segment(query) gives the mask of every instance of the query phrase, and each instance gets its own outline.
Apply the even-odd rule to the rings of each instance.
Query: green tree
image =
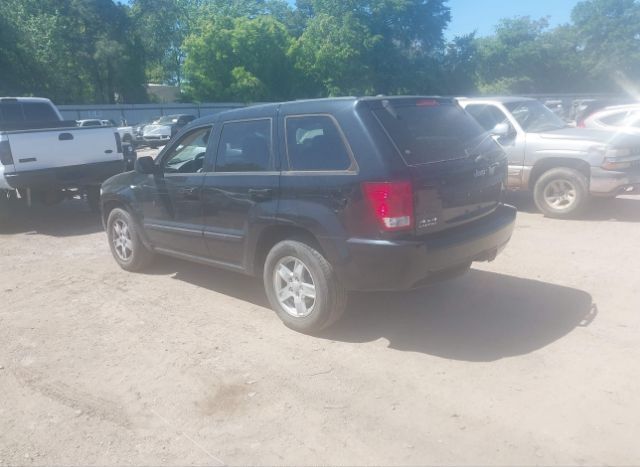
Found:
[[[572,11],[572,18],[579,43],[581,57],[594,81],[598,81],[603,87],[613,90],[626,87],[629,82],[637,82],[640,78],[640,3],[634,0],[589,0],[578,3]]]
[[[10,27],[3,29],[2,35],[10,38],[7,46],[2,43],[0,49],[9,51],[5,55],[12,57],[20,57],[20,62],[13,62],[15,94],[33,94],[49,97],[58,103],[85,102],[140,102],[146,100],[146,93],[144,89],[143,58],[136,52],[135,39],[126,6],[114,4],[112,0],[4,0],[0,5],[0,15]]]
[[[300,92],[309,97],[332,95],[364,94],[373,92],[373,78],[370,60],[377,38],[351,14],[342,15],[338,18],[321,13],[309,20],[303,33],[294,44],[290,53],[295,61],[298,72],[305,76],[304,87]]]
[[[579,57],[577,40],[573,28],[565,25],[549,31],[547,18],[536,20],[527,17],[517,17],[500,20],[494,36],[478,39],[478,84],[481,91],[487,93],[517,93],[558,92],[574,92],[585,89],[587,80],[585,71]]]
[[[184,44],[186,59],[184,69],[187,80],[185,90],[188,95],[197,101],[212,100],[238,100],[246,102],[256,100],[280,100],[292,97],[292,85],[293,69],[287,53],[291,43],[291,38],[285,26],[271,16],[259,16],[253,19],[242,17],[238,18],[218,17],[200,26],[198,31],[187,38]]]

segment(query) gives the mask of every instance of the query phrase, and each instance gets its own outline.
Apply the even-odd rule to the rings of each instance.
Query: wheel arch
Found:
[[[531,171],[528,182],[528,189],[533,190],[537,181],[543,174],[549,170],[557,168],[568,168],[576,170],[583,174],[589,182],[591,171],[590,165],[586,161],[574,158],[558,157],[550,157],[537,161],[534,165]]]
[[[282,225],[274,225],[263,229],[257,239],[253,253],[250,258],[250,263],[247,270],[253,275],[258,276],[262,274],[266,258],[271,249],[278,243],[285,240],[296,240],[307,244],[315,248],[325,257],[326,253],[319,240],[309,229],[296,225],[280,224]]]

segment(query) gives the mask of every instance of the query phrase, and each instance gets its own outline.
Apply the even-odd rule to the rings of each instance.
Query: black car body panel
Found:
[[[417,286],[441,272],[492,259],[509,240],[515,223],[515,209],[501,204],[501,192],[506,176],[506,159],[497,145],[479,130],[468,140],[469,155],[463,151],[450,160],[415,165],[407,162],[373,110],[391,106],[429,105],[446,107],[456,115],[453,123],[467,125],[467,115],[453,100],[421,97],[395,98],[337,98],[270,104],[237,109],[198,119],[181,130],[161,152],[155,162],[160,168],[156,174],[129,172],[104,182],[102,200],[104,215],[116,205],[126,205],[142,228],[145,242],[158,252],[252,274],[260,274],[266,247],[281,236],[301,236],[316,243],[349,290],[400,290]],[[391,218],[388,229],[372,212],[371,199],[364,185],[372,184],[372,192],[388,183],[412,188],[412,219]],[[182,168],[198,159],[197,172],[181,173]],[[183,161],[180,151],[190,151],[193,160]]]

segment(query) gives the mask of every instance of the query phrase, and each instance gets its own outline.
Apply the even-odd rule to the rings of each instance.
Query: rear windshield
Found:
[[[6,101],[0,103],[0,121],[8,123],[32,122],[59,121],[58,116],[49,104],[38,102],[24,102]]]
[[[408,103],[404,102],[382,101],[382,108],[377,108],[372,111],[395,144],[408,165],[415,165],[456,159],[468,157],[468,151],[478,145],[485,133],[481,126],[460,107],[456,103],[424,99]]]

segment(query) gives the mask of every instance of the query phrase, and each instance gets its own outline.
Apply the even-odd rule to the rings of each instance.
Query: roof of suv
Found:
[[[517,102],[528,101],[534,101],[537,99],[527,97],[515,96],[480,96],[476,97],[460,97],[456,100],[463,101],[476,101],[495,102],[505,104]]]
[[[343,110],[353,106],[356,102],[363,101],[397,100],[406,99],[436,99],[444,101],[453,101],[452,98],[437,96],[414,96],[391,96],[339,97],[307,99],[275,103],[261,104],[227,110],[214,114],[201,117],[189,124],[189,127],[210,123],[214,123],[221,120],[240,119],[248,117],[255,117],[257,113],[266,115],[275,111],[279,107],[290,111],[292,110],[303,113],[308,113],[327,112],[331,110]]]

